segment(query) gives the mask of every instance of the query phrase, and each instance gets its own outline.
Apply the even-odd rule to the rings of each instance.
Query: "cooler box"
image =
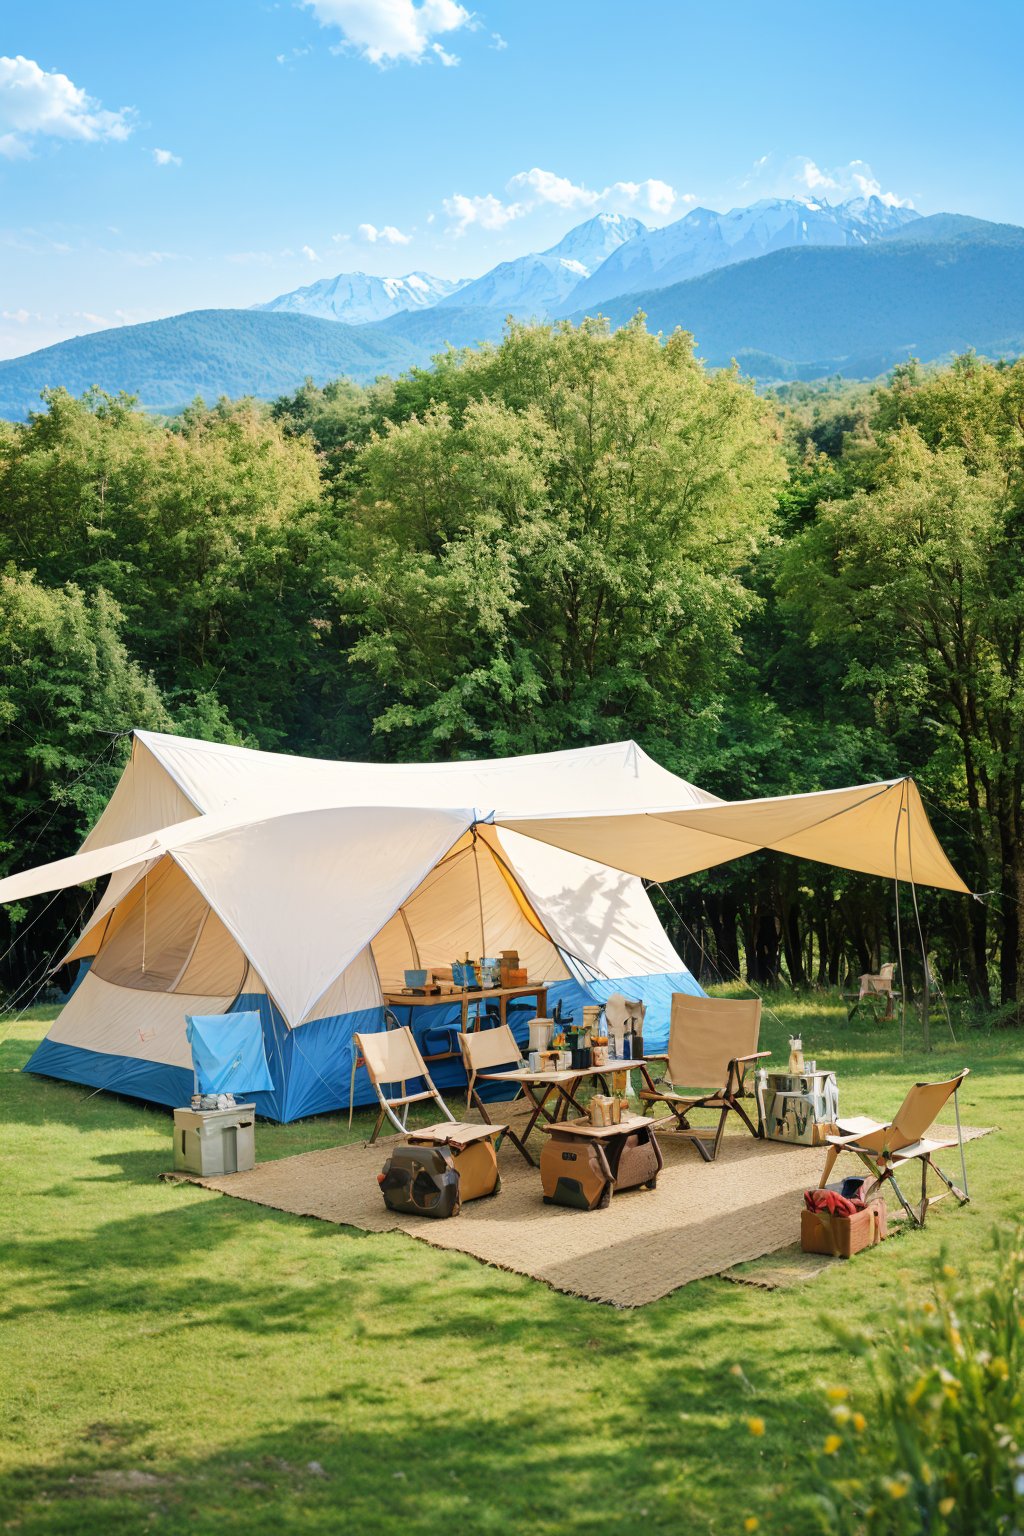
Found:
[[[254,1123],[255,1117],[254,1103],[237,1105],[223,1110],[207,1110],[175,1109],[174,1114],[174,1170],[206,1176],[214,1176],[246,1171],[255,1167]]]
[[[805,1145],[822,1145],[833,1131],[838,1117],[838,1090],[835,1073],[826,1071],[796,1073],[768,1073],[764,1095],[763,1118],[765,1136],[771,1139]]]

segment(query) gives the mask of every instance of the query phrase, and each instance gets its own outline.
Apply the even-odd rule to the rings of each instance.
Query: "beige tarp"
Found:
[[[684,806],[664,805],[620,813],[517,817],[495,816],[501,826],[656,882],[681,877],[765,848],[850,870],[965,893],[969,890],[943,853],[912,779],[899,779],[835,790],[749,801]]]

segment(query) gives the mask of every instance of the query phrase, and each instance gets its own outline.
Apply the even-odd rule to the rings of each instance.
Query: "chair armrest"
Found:
[[[736,1064],[746,1064],[763,1058],[767,1058],[771,1056],[771,1051],[759,1051],[748,1055],[737,1057],[733,1059]]]
[[[667,1064],[668,1058],[667,1053],[645,1053],[644,1058],[645,1063],[666,1062]]]

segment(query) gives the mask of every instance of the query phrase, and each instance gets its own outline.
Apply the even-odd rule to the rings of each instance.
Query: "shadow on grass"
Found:
[[[309,1393],[304,1410],[285,1428],[235,1438],[230,1448],[203,1456],[147,1457],[144,1443],[103,1434],[83,1439],[53,1466],[16,1468],[0,1486],[22,1536],[66,1536],[80,1531],[115,1536],[141,1530],[239,1536],[285,1531],[291,1536],[334,1536],[340,1530],[372,1536],[452,1530],[475,1536],[505,1536],[509,1532],[618,1534],[639,1527],[651,1532],[732,1530],[751,1507],[787,1487],[788,1511],[772,1530],[795,1535],[817,1528],[793,1498],[794,1467],[781,1430],[778,1443],[753,1442],[743,1420],[769,1400],[748,1397],[727,1371],[692,1368],[675,1388],[668,1376],[632,1374],[613,1359],[616,1388],[606,1398],[585,1389],[608,1375],[609,1361],[599,1338],[582,1358],[579,1400],[517,1411],[514,1399],[475,1395],[468,1380],[462,1413],[431,1404],[429,1387],[403,1403],[400,1423],[386,1410],[402,1400],[403,1389],[321,1387]],[[723,1510],[709,1466],[717,1452],[736,1464],[735,1504]],[[804,1419],[820,1411],[820,1396],[806,1389],[787,1389],[787,1410]],[[567,1412],[572,1435],[558,1433]]]

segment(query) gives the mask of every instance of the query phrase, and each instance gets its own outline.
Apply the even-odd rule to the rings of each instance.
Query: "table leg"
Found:
[[[557,1119],[557,1105],[554,1116],[544,1108],[546,1103],[556,1085],[550,1084],[544,1085],[544,1091],[539,1100],[534,1090],[534,1085],[527,1083],[523,1083],[524,1091],[534,1106],[533,1112],[522,1135],[522,1141],[526,1142],[542,1112],[550,1123]]]

